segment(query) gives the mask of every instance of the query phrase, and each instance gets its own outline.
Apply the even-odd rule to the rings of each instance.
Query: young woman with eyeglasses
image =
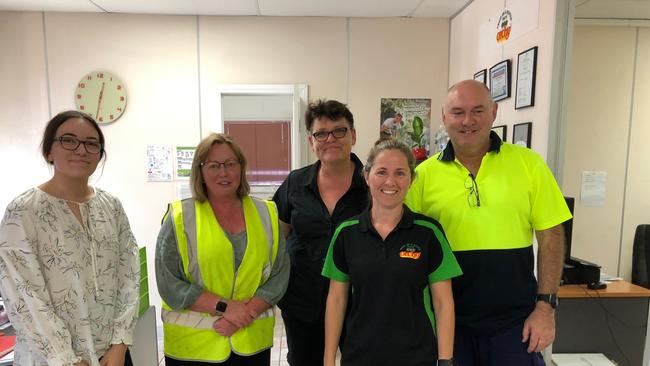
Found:
[[[13,200],[7,207],[0,228],[0,285],[9,317],[17,335],[13,365],[30,366],[53,365],[99,366],[120,366],[132,364],[127,348],[133,341],[139,294],[139,263],[137,246],[122,205],[119,200],[101,189],[89,185],[89,179],[105,155],[103,134],[97,123],[89,115],[76,111],[67,111],[58,114],[47,123],[42,140],[42,156],[53,169],[53,177],[39,186],[28,190]]]

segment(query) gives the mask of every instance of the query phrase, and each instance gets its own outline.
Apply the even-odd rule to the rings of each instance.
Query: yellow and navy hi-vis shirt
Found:
[[[349,300],[345,323],[347,334],[342,352],[342,365],[435,365],[437,350],[435,334],[435,324],[429,285],[461,275],[461,271],[448,244],[441,226],[434,220],[423,215],[414,213],[405,206],[402,218],[395,229],[383,240],[371,224],[368,210],[340,224],[335,232],[330,244],[322,273],[326,277],[341,282],[349,282],[352,290]]]
[[[422,213],[440,222],[446,233],[451,247],[465,274],[453,281],[457,324],[480,334],[491,334],[524,319],[534,308],[537,285],[533,270],[534,258],[532,245],[534,230],[546,230],[572,218],[562,194],[552,174],[540,156],[530,149],[502,142],[496,134],[492,133],[490,151],[484,156],[477,177],[472,177],[467,169],[456,159],[451,141],[443,151],[425,161],[416,168],[417,175],[406,197],[406,203],[413,211]]]

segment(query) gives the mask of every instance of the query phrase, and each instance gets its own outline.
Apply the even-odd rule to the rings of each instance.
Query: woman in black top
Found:
[[[325,301],[328,289],[328,281],[320,275],[329,242],[335,228],[344,220],[361,212],[368,204],[367,188],[362,176],[362,163],[351,151],[356,139],[353,116],[346,106],[338,101],[321,101],[310,104],[306,114],[306,126],[309,133],[309,144],[319,160],[308,166],[291,172],[273,197],[277,205],[282,228],[287,238],[287,246],[291,261],[291,273],[288,289],[279,305],[285,325],[288,347],[287,361],[293,366],[322,366],[324,338],[324,319]]]

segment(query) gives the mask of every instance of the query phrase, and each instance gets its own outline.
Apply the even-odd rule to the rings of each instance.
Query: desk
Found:
[[[552,347],[554,353],[602,353],[622,366],[637,366],[642,365],[643,360],[650,300],[650,290],[637,286],[625,281],[615,281],[608,284],[608,288],[601,290],[590,290],[584,285],[567,285],[561,286],[558,292],[560,304],[556,312],[556,337]]]

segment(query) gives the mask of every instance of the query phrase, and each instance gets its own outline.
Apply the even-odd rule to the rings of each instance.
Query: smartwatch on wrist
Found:
[[[215,308],[216,314],[220,316],[227,310],[227,302],[220,300],[216,303]]]
[[[437,366],[453,366],[455,365],[454,360],[453,358],[449,359],[438,359],[437,362]]]
[[[556,294],[538,294],[536,298],[536,301],[541,301],[549,303],[553,309],[556,309],[559,303],[558,298]]]

